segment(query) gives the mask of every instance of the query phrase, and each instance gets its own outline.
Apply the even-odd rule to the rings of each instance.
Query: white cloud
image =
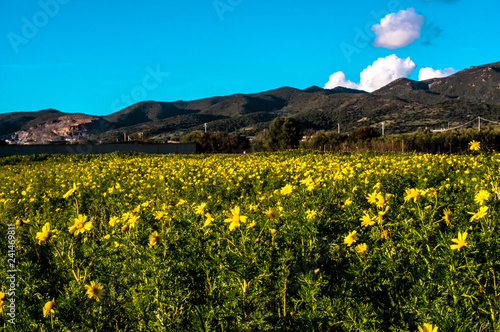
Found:
[[[414,8],[409,8],[406,10],[402,10],[397,13],[390,13],[380,20],[380,24],[376,24],[372,26],[371,30],[375,32],[376,36],[373,46],[382,47],[390,49],[396,49],[408,45],[420,37],[421,28],[424,23],[424,17],[416,12]]]
[[[412,73],[415,67],[415,64],[409,57],[405,59],[400,58],[393,54],[386,57],[377,59],[374,63],[362,71],[360,75],[360,83],[358,84],[348,80],[346,80],[345,75],[342,71],[337,72],[331,75],[329,80],[324,87],[326,89],[331,89],[337,86],[341,86],[363,90],[370,92],[374,91],[401,77],[406,77]]]
[[[443,69],[443,70],[438,69],[434,69],[430,67],[426,67],[419,70],[419,81],[425,80],[433,78],[439,78],[446,77],[455,73],[456,71],[455,69],[451,67]]]
[[[327,89],[332,89],[339,86],[348,88],[359,89],[359,85],[348,80],[345,80],[345,75],[342,71],[338,71],[331,75],[328,82],[325,84],[324,88]]]

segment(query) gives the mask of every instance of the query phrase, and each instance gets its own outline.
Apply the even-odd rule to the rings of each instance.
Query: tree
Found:
[[[238,135],[221,132],[211,132],[193,131],[182,137],[180,141],[183,143],[196,143],[198,152],[207,153],[240,153],[249,149],[250,146],[248,138]]]
[[[363,127],[355,130],[349,137],[349,141],[354,142],[365,141],[381,136],[381,135],[378,130],[372,127],[366,126],[368,127]]]
[[[293,118],[287,117],[277,117],[271,124],[269,128],[269,132],[266,136],[265,142],[264,147],[265,145],[266,150],[275,151],[296,148],[298,145],[301,138],[301,129],[299,124],[297,120]]]
[[[343,137],[336,132],[332,131],[327,131],[319,130],[306,141],[301,143],[301,147],[308,149],[327,150],[331,150],[338,147],[343,141]]]

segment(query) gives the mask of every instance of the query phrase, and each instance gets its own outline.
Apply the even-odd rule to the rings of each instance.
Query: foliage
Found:
[[[180,138],[180,143],[196,143],[198,152],[203,153],[241,153],[250,148],[250,142],[246,137],[222,132],[216,132],[208,131],[210,132],[194,131]]]
[[[332,151],[333,147],[337,147],[346,139],[337,133],[338,132],[320,130],[315,133],[310,137],[306,140],[301,143],[300,147],[305,149],[326,150]]]
[[[301,136],[301,129],[299,124],[297,120],[293,118],[289,117],[278,117],[270,124],[268,133],[266,133],[263,144],[264,148],[268,151],[276,151],[290,149],[298,147]]]
[[[373,138],[380,137],[381,133],[376,129],[372,127],[368,126],[364,127],[362,127],[352,132],[348,140],[351,142],[367,141],[372,139]]]
[[[10,295],[0,296],[0,326],[6,331],[191,331],[195,330],[386,331],[415,331],[419,327],[437,326],[440,331],[499,331],[500,303],[497,286],[499,274],[499,245],[500,155],[480,153],[476,155],[363,154],[331,154],[296,150],[287,152],[238,155],[160,155],[126,154],[0,158],[0,191],[0,235],[8,234],[7,224],[15,224],[15,255],[10,258],[7,245],[0,246],[2,268],[12,263],[16,270],[16,326],[6,322]],[[0,269],[1,280],[7,280],[7,268]],[[2,282],[0,292],[7,293],[9,286]]]

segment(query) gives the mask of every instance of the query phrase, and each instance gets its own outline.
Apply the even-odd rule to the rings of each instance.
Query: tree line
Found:
[[[349,134],[341,134],[336,131],[314,130],[303,130],[296,119],[289,117],[278,117],[270,124],[269,128],[259,134],[251,141],[247,137],[231,133],[210,131],[206,132],[194,131],[180,138],[180,143],[197,143],[197,150],[201,153],[235,153],[267,151],[276,151],[300,148],[324,151],[360,151],[446,153],[464,153],[469,152],[469,142],[474,140],[480,142],[484,151],[500,151],[500,127],[485,127],[480,131],[473,129],[459,129],[442,132],[432,132],[427,129],[419,128],[416,132],[396,135],[382,136],[380,129],[368,126],[357,129]]]

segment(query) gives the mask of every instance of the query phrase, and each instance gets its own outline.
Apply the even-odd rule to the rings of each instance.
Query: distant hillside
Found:
[[[371,93],[340,87],[325,89],[315,86],[302,90],[290,87],[283,87],[265,92],[212,97],[197,100],[168,102],[146,101],[135,104],[109,115],[101,117],[84,116],[80,114],[62,113],[52,109],[35,112],[21,112],[0,114],[0,136],[16,141],[22,137],[26,140],[36,140],[42,137],[50,140],[83,138],[100,141],[116,141],[128,136],[140,136],[155,140],[165,140],[185,134],[190,131],[204,129],[205,122],[208,129],[232,132],[252,136],[267,128],[272,120],[279,116],[293,116],[300,122],[303,129],[337,129],[338,123],[344,133],[366,125],[378,126],[384,120],[386,133],[400,133],[413,131],[420,127],[438,128],[460,124],[479,116],[500,121],[500,62],[489,64],[468,68],[448,77],[418,81],[403,78],[398,79]]]
[[[19,112],[0,114],[0,135],[5,135],[10,134],[14,132],[34,126],[39,123],[64,115],[64,113],[58,111],[53,109],[48,109],[35,112]]]

